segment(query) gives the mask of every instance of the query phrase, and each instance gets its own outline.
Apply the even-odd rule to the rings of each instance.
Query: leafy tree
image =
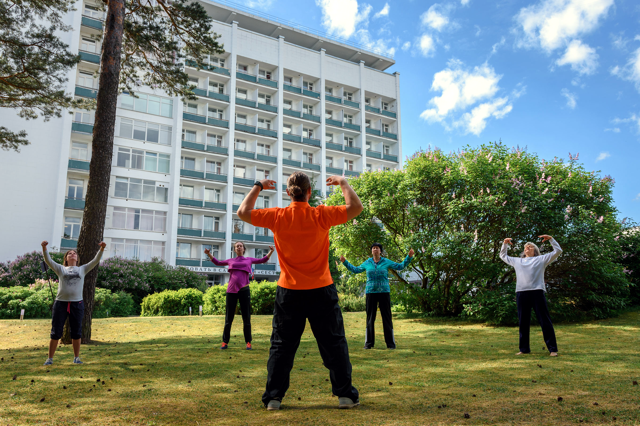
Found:
[[[96,253],[103,234],[108,196],[116,112],[117,97],[120,90],[126,90],[135,95],[137,88],[143,85],[162,90],[171,96],[181,96],[191,99],[195,97],[182,64],[185,57],[190,57],[199,69],[204,68],[205,55],[224,53],[222,46],[217,43],[218,36],[212,33],[211,20],[200,3],[183,0],[102,0],[107,8],[100,66],[99,89],[97,95],[89,179],[83,221],[78,243],[80,259],[91,259]],[[82,341],[87,343],[91,338],[91,323],[96,279],[98,272],[97,267],[86,276],[83,296],[86,305]]]
[[[409,267],[419,276],[419,285],[411,285],[404,274],[395,275],[411,294],[410,308],[437,315],[458,315],[464,312],[487,321],[512,322],[514,317],[505,314],[515,311],[515,272],[498,258],[503,238],[512,237],[520,251],[526,241],[538,241],[537,235],[550,234],[561,244],[565,254],[547,268],[548,298],[556,318],[603,317],[626,305],[629,284],[619,264],[620,245],[615,238],[621,231],[612,197],[613,179],[588,172],[572,157],[567,163],[557,158],[547,161],[518,148],[511,149],[497,143],[447,154],[439,150],[416,153],[407,163],[405,170],[365,173],[351,183],[363,202],[365,210],[355,221],[332,229],[331,238],[338,252],[357,262],[368,258],[370,245],[375,241],[382,242],[390,258],[403,258],[410,246],[416,250],[416,258]],[[328,199],[327,204],[338,204],[344,201],[339,191]],[[542,246],[543,252],[550,248]]]
[[[631,225],[628,229],[619,236],[622,247],[622,255],[620,261],[624,268],[623,272],[627,275],[631,283],[630,295],[631,303],[636,306],[640,306],[640,227]],[[627,218],[622,221],[626,222]]]
[[[37,118],[40,114],[47,121],[52,117],[60,117],[63,109],[74,106],[85,106],[87,101],[74,101],[73,96],[65,93],[68,72],[80,61],[80,57],[68,51],[68,45],[62,42],[56,33],[62,31],[69,31],[73,29],[63,23],[63,16],[73,9],[74,0],[0,0],[0,107],[18,110],[18,115],[28,120]],[[20,147],[29,144],[26,130],[14,132],[0,125],[0,149],[19,151]]]

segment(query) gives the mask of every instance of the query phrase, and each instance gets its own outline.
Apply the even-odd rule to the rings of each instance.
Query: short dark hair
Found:
[[[381,252],[383,251],[383,247],[382,244],[375,242],[377,243],[372,244],[371,249],[373,249],[373,247],[379,247]]]

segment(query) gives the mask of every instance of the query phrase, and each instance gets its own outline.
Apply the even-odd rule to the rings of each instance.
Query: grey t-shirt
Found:
[[[50,268],[57,274],[59,281],[58,290],[56,300],[68,302],[77,302],[83,300],[83,288],[85,275],[95,267],[99,262],[104,251],[100,249],[94,259],[90,262],[81,266],[64,266],[57,263],[52,260],[47,250],[43,250],[45,261]]]
[[[546,292],[544,277],[545,270],[547,266],[558,258],[562,254],[562,250],[556,240],[551,237],[550,241],[553,251],[544,255],[520,258],[507,256],[508,245],[503,243],[500,253],[500,258],[506,263],[514,267],[516,274],[516,292],[536,290],[542,290]]]

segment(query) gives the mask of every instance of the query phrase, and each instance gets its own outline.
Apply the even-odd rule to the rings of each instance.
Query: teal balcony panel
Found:
[[[194,88],[193,91],[197,96],[201,96],[206,97],[207,95],[207,91],[202,89],[196,88]]]
[[[365,110],[369,112],[380,113],[380,108],[373,107],[369,105],[365,105]]]
[[[349,153],[361,155],[361,148],[359,147],[354,147],[344,146],[344,151]]]
[[[261,154],[257,154],[257,160],[268,162],[276,164],[277,162],[277,157],[266,155]]]
[[[224,120],[216,118],[209,117],[208,119],[207,117],[207,123],[214,126],[226,128],[229,128],[229,122],[226,120]]]
[[[286,134],[283,134],[283,139],[288,141],[295,142],[302,142],[302,140],[301,136],[297,135],[289,134],[284,133]]]
[[[251,234],[236,233],[232,233],[232,239],[234,240],[249,241],[253,241],[253,235]]]
[[[219,154],[228,155],[228,148],[224,147],[221,147],[213,145],[207,145],[206,150],[206,151]]]
[[[177,235],[182,236],[200,237],[202,236],[202,232],[200,229],[184,228],[178,228],[177,233]]]
[[[201,123],[206,123],[206,117],[198,114],[190,113],[183,112],[183,119],[186,120]]]
[[[103,24],[101,20],[99,20],[86,16],[82,16],[81,21],[81,25],[92,28],[100,30],[104,29],[103,28]]]
[[[290,85],[286,84],[283,84],[283,88],[286,92],[287,91],[294,93],[302,94],[302,88]]]
[[[237,98],[236,99],[236,104],[239,105],[256,108],[257,106],[257,102],[245,99]]]
[[[360,174],[359,172],[346,170],[344,172],[346,176],[358,177]]]
[[[259,235],[255,235],[255,240],[256,242],[260,242],[273,243],[274,241],[274,237],[272,236]],[[267,266],[269,266],[265,264],[261,264],[262,267],[262,265]],[[259,265],[256,265],[256,269],[258,269],[257,266]],[[273,266],[275,269],[275,265],[270,265]],[[266,268],[259,268],[262,269],[268,269]]]
[[[320,165],[307,163],[303,163],[302,166],[303,168],[316,171],[320,171],[321,169]]]
[[[252,126],[247,125],[238,123],[235,123],[235,130],[243,131],[245,132],[252,133],[256,133],[256,128]]]
[[[380,136],[381,131],[377,129],[367,128],[366,129],[366,133],[369,134]]]
[[[286,191],[287,187],[287,184],[283,184],[282,187],[283,191]]]
[[[240,72],[236,72],[236,77],[239,79],[247,81],[256,83],[257,81],[257,77],[252,75],[247,74]]]
[[[267,129],[262,128],[258,127],[258,134],[265,136],[277,138],[277,132],[273,130]]]
[[[302,92],[302,94],[318,99],[320,98],[320,93],[305,89],[303,89]]]
[[[182,169],[181,167],[180,172],[180,176],[204,179],[204,173],[203,171],[199,171],[187,169]]]
[[[89,171],[90,162],[88,161],[77,160],[69,159],[68,166],[69,169],[85,170]]]
[[[332,175],[342,175],[343,171],[342,169],[326,166],[326,172],[331,174]]]
[[[98,96],[97,95],[98,90],[96,89],[89,88],[80,86],[76,86],[75,89],[75,95],[81,97],[94,99]]]
[[[325,95],[325,99],[328,101],[335,103],[342,104],[342,99],[340,98],[329,95]]]
[[[283,165],[287,165],[289,166],[296,167],[300,168],[301,167],[301,163],[302,162],[293,160],[287,159],[283,159]]]
[[[179,198],[179,205],[182,206],[197,207],[201,207],[203,206],[203,202],[204,201],[200,200],[185,198]]]
[[[341,121],[330,119],[326,118],[328,119],[325,119],[326,124],[333,125],[333,126],[342,127],[343,123]]]
[[[234,150],[234,155],[238,157],[248,158],[251,159],[255,159],[255,152],[251,152],[239,150]]]
[[[383,157],[384,161],[385,160],[391,161],[398,162],[398,157],[394,155],[384,154]]]
[[[326,142],[325,144],[327,149],[337,150],[338,151],[342,151],[342,145],[329,142]]]
[[[201,266],[201,260],[197,259],[192,259],[176,258],[176,266]]]
[[[275,271],[276,267],[276,265],[274,264],[264,263],[266,264],[256,264],[255,267],[256,270],[266,270]],[[268,237],[266,238],[271,238],[271,240],[266,242],[273,242],[273,238],[272,237]],[[256,241],[262,241],[257,238],[260,236],[256,236]]]
[[[61,239],[61,243],[60,248],[65,249],[77,249],[77,240],[67,239]]]
[[[366,156],[368,157],[381,159],[382,158],[382,154],[381,153],[376,151],[366,150]]]
[[[360,125],[353,124],[345,122],[344,124],[343,124],[345,128],[353,130],[360,132],[361,129]]]
[[[68,209],[80,210],[84,210],[85,204],[85,200],[81,198],[66,198],[65,201],[64,207]]]
[[[255,181],[252,179],[242,178],[238,177],[234,177],[233,182],[238,185],[253,186],[253,185]]]
[[[228,180],[227,175],[212,173],[206,173],[205,175],[205,179],[208,180],[222,182],[227,182]]]
[[[279,87],[278,86],[276,81],[269,80],[264,78],[258,78],[258,81],[260,84],[275,88]]]
[[[91,124],[81,123],[77,122],[73,122],[72,125],[72,131],[75,132],[91,134],[93,133],[93,127],[95,127]]]
[[[397,116],[395,112],[384,110],[380,110],[381,114],[391,118],[396,118]]]
[[[224,232],[212,231],[204,230],[203,233],[203,237],[207,238],[224,239],[226,238],[226,233]]]
[[[262,104],[264,103],[257,103],[258,109],[275,113],[277,113],[277,107],[272,105]]]
[[[100,62],[100,55],[93,53],[83,51],[79,51],[79,54],[81,58],[81,60],[92,63],[99,64]]]
[[[321,147],[321,141],[316,139],[303,137],[302,142],[309,145]]]
[[[223,94],[215,92],[210,91],[205,95],[208,97],[212,99],[221,100],[219,101],[229,102],[230,99],[228,95]]]
[[[226,203],[220,203],[216,202],[204,201],[204,208],[211,209],[221,210],[226,211]]]
[[[183,140],[181,146],[182,144],[182,148],[203,151],[205,150],[205,145],[200,143],[185,141]]]
[[[298,111],[287,109],[283,109],[283,114],[286,115],[298,118],[301,118],[302,114],[300,111]]]
[[[344,105],[360,109],[360,104],[357,102],[350,101],[345,99],[344,102],[343,100]]]
[[[241,205],[232,205],[232,209],[233,213],[236,213],[238,210],[240,206]]]
[[[215,73],[216,73],[223,75],[230,76],[230,72],[229,69],[223,67],[209,66],[209,70]]]
[[[197,67],[197,62],[193,60],[189,59],[185,60],[185,65],[189,67]]]
[[[395,140],[397,140],[397,134],[392,133],[383,131],[382,134],[383,137],[389,138]]]
[[[318,116],[311,114],[303,113],[302,116],[302,118],[319,123],[321,121],[319,116]]]

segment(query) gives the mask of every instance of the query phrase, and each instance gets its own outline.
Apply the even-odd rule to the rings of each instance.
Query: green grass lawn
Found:
[[[36,424],[57,425],[147,425],[274,424],[314,425],[325,424],[362,425],[394,424],[403,425],[436,424],[640,424],[640,387],[632,383],[640,380],[640,312],[632,312],[613,319],[581,324],[562,324],[555,326],[561,356],[549,358],[538,327],[532,327],[532,354],[518,357],[518,333],[516,328],[496,328],[457,321],[396,317],[394,321],[398,350],[385,350],[381,323],[378,315],[376,349],[364,351],[365,313],[345,313],[354,384],[360,391],[362,406],[352,410],[338,410],[315,341],[307,325],[292,372],[291,386],[279,412],[267,412],[260,402],[265,383],[271,321],[271,316],[253,316],[254,351],[244,351],[241,317],[235,319],[229,351],[218,350],[224,320],[221,316],[94,319],[94,344],[82,346],[83,366],[73,365],[71,346],[60,347],[52,366],[45,366],[50,320],[0,321],[0,425]]]

